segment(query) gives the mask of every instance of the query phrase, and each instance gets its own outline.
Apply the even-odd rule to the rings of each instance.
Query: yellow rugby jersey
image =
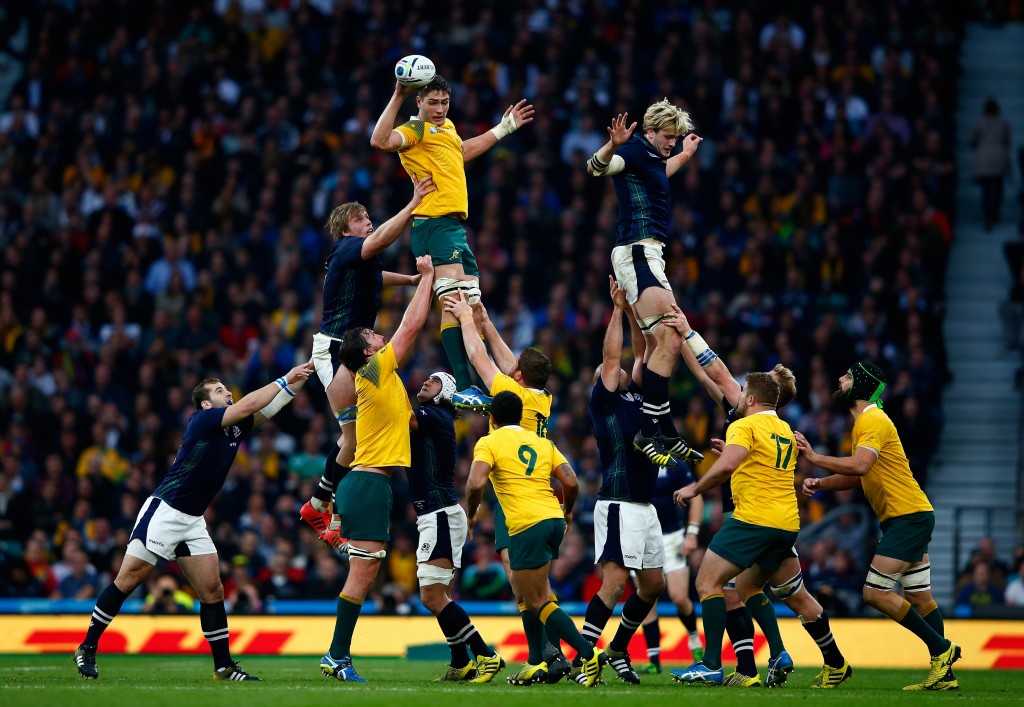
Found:
[[[772,410],[746,416],[731,423],[728,427],[726,445],[738,445],[750,451],[732,475],[731,482],[735,508],[733,517],[747,523],[790,531],[799,531],[800,526],[794,482],[794,473],[798,455],[791,427]]]
[[[474,462],[483,461],[491,466],[490,480],[506,517],[507,524],[510,535],[518,534],[544,520],[564,518],[564,514],[551,486],[550,480],[553,469],[567,461],[552,442],[520,427],[510,425],[498,429],[478,441],[474,451]]]
[[[520,424],[523,429],[533,432],[542,437],[546,437],[547,430],[546,425],[551,413],[552,397],[546,390],[539,390],[525,387],[516,382],[512,377],[499,372],[492,383],[490,393],[492,397],[501,392],[514,392],[523,402],[523,416]]]
[[[427,194],[413,212],[413,216],[432,217],[452,215],[464,221],[468,216],[468,196],[462,142],[451,120],[447,119],[440,127],[414,118],[396,128],[404,137],[406,143],[399,151],[399,158],[404,169],[415,179],[421,179],[428,174],[432,177],[436,191]]]
[[[875,451],[878,457],[866,475],[861,478],[861,484],[866,497],[880,521],[908,514],[933,510],[932,506],[913,475],[894,424],[883,410],[871,404],[855,420],[852,435],[853,453],[861,446]]]
[[[380,468],[394,466],[411,466],[409,423],[412,408],[404,386],[397,372],[397,361],[392,345],[389,343],[371,357],[355,376],[358,411],[356,421],[356,450],[353,467]]]

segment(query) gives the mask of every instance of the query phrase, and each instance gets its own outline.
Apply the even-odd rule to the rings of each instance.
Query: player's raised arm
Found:
[[[395,152],[401,150],[405,145],[406,141],[402,134],[394,128],[400,110],[405,98],[416,93],[418,88],[406,86],[396,82],[395,90],[389,102],[378,119],[370,139],[371,148],[387,152]]]
[[[412,216],[414,210],[422,201],[423,197],[436,189],[430,176],[414,181],[414,190],[412,198],[402,210],[382,224],[363,240],[361,251],[362,258],[366,260],[376,255],[394,243],[406,228]],[[393,284],[407,284],[405,283],[389,283]]]
[[[698,332],[692,329],[683,311],[673,303],[673,313],[664,318],[663,323],[674,327],[679,331],[684,344],[681,348],[681,354],[688,368],[716,403],[720,404],[724,397],[733,408],[738,402],[741,389],[722,360],[707,344]]]
[[[666,160],[666,175],[671,178],[681,167],[688,163],[696,151],[703,138],[700,137],[694,133],[689,133],[683,139],[683,144],[682,151],[676,155]]]
[[[513,105],[508,107],[504,113],[501,121],[493,128],[473,138],[463,141],[462,146],[464,161],[469,161],[483,154],[503,139],[534,119],[534,108],[532,104],[527,104],[526,98]]]
[[[229,427],[250,416],[256,415],[256,424],[261,424],[278,412],[283,407],[290,402],[309,376],[315,370],[311,360],[294,368],[284,376],[245,396],[237,402],[227,407],[221,422],[221,427]]]
[[[624,113],[616,116],[607,130],[609,135],[609,141],[602,146],[587,162],[587,170],[589,174],[596,176],[611,176],[620,172],[626,167],[623,158],[614,154],[618,147],[624,144],[629,140],[637,126],[636,120],[627,127],[628,113]]]
[[[619,378],[620,374],[623,343],[622,322],[624,309],[628,306],[626,299],[625,291],[620,288],[612,276],[609,276],[610,295],[613,305],[611,316],[603,341],[602,358],[601,383],[607,391],[616,392],[619,388]]]
[[[427,318],[429,311],[432,293],[433,275],[433,267],[430,256],[416,257],[416,263],[421,279],[398,328],[390,342],[395,354],[396,360],[401,361],[414,343]]]
[[[497,366],[489,357],[485,347],[481,341],[473,317],[472,310],[466,299],[464,291],[459,290],[458,296],[452,295],[445,298],[444,309],[457,318],[460,324],[465,348],[471,364],[477,372],[483,382],[489,390],[500,371]]]
[[[481,302],[480,306],[482,333],[489,348],[495,364],[499,370],[505,371],[512,370],[516,364],[516,357],[502,337],[491,320],[485,306]]]

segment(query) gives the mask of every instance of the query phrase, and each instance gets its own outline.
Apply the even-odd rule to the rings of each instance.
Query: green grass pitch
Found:
[[[437,684],[431,681],[444,670],[440,664],[392,659],[356,659],[357,667],[370,684],[345,684],[320,676],[317,657],[247,657],[239,661],[246,670],[265,678],[263,683],[214,683],[210,658],[203,656],[100,656],[98,660],[101,675],[98,681],[81,680],[69,655],[27,656],[0,656],[0,703],[6,707],[19,705],[133,707],[203,707],[207,705],[239,704],[248,707],[375,705],[390,707],[415,704],[439,704],[448,707],[476,705],[495,707],[538,705],[542,699],[555,706],[571,699],[599,705],[673,705],[697,701],[700,705],[791,704],[791,700],[813,700],[820,704],[869,705],[944,703],[1020,704],[1024,699],[1024,671],[956,671],[962,689],[957,693],[902,693],[900,687],[921,680],[927,670],[856,670],[852,679],[835,691],[811,690],[808,686],[817,671],[811,667],[796,670],[785,687],[776,690],[685,687],[672,683],[669,674],[642,676],[642,686],[627,686],[615,680],[613,671],[606,667],[604,675],[609,684],[588,690],[571,683],[515,689],[504,682],[509,668],[489,685]]]

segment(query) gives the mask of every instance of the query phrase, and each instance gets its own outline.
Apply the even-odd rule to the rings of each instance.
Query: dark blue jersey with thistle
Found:
[[[649,237],[664,242],[668,239],[670,206],[669,193],[669,181],[666,173],[665,158],[660,155],[655,147],[642,136],[635,133],[630,139],[615,152],[626,162],[623,171],[612,177],[619,206],[616,246],[627,245]]]
[[[641,396],[633,392],[612,392],[607,390],[601,380],[594,386],[588,408],[588,413],[594,432],[598,448],[603,477],[599,498],[605,500],[650,503],[654,495],[657,469],[645,455],[634,449],[633,439],[643,425],[644,417],[640,410]]]
[[[239,442],[253,429],[254,417],[250,416],[229,427],[221,427],[222,421],[227,408],[212,408],[194,413],[189,420],[184,433],[184,439],[169,470],[152,494],[180,512],[201,517],[222,487],[237,454]]]
[[[687,513],[674,502],[673,495],[675,491],[695,481],[693,474],[689,465],[685,463],[679,463],[676,468],[658,467],[657,478],[654,498],[652,502],[657,512],[662,531],[665,534],[682,529]]]
[[[326,263],[327,272],[324,283],[321,333],[337,339],[348,329],[358,327],[373,329],[381,303],[381,294],[383,287],[383,267],[378,255],[365,260],[362,256],[363,237],[342,236],[334,245]]]
[[[454,487],[454,477],[456,461],[456,440],[453,412],[445,406],[426,404],[414,411],[418,424],[418,429],[411,430],[410,436],[411,448],[411,463],[408,476],[413,505],[417,515],[424,515],[458,503],[458,496]]]

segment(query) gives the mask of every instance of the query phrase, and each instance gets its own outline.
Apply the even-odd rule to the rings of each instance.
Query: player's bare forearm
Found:
[[[688,510],[687,525],[700,525],[703,519],[704,501],[703,497],[699,495],[695,497],[687,504]]]
[[[430,256],[417,257],[417,267],[422,277],[408,306],[397,331],[392,338],[391,343],[397,360],[401,361],[412,346],[428,315],[432,299],[433,269],[430,263]]]
[[[702,139],[695,134],[691,133],[683,138],[683,150],[675,156],[670,158],[666,161],[666,175],[670,178],[680,169],[688,163],[695,153]]]
[[[387,287],[392,286],[410,286],[417,285],[419,281],[415,275],[408,275],[387,271],[382,272],[383,285]]]
[[[602,381],[606,390],[613,391],[618,390],[618,381],[621,364],[623,342],[622,325],[623,310],[616,305],[612,311],[603,341],[602,358]]]
[[[577,477],[570,465],[566,464],[561,464],[553,470],[553,476],[558,480],[562,487],[563,505],[564,513],[568,516],[572,514],[579,491],[579,485]]]
[[[467,502],[467,514],[471,517],[475,518],[483,498],[483,494],[488,480],[491,467],[486,462],[478,461],[474,461],[471,466],[471,470],[467,484],[466,496]]]
[[[397,116],[405,99],[396,89],[384,110],[378,119],[370,138],[370,144],[375,149],[391,152],[397,151],[401,146],[401,140],[395,141],[392,137]]]
[[[489,130],[482,134],[464,141],[462,144],[464,161],[467,162],[482,155],[497,144],[498,140]]]
[[[726,445],[725,449],[711,468],[696,484],[696,494],[702,494],[714,488],[721,486],[731,475],[750,451],[737,445]]]
[[[490,318],[485,314],[482,321],[484,338],[489,346],[495,363],[499,370],[507,371],[512,369],[515,365],[516,361],[516,357],[506,343],[497,330]]]
[[[813,458],[807,460],[819,468],[827,470],[842,476],[859,477],[866,475],[870,468],[875,458],[872,452],[864,450],[865,453],[871,455],[871,459],[863,459],[860,454],[848,457],[835,457],[815,454]]]
[[[247,417],[255,415],[259,424],[265,422],[267,418],[260,414],[261,410],[269,405],[284,388],[277,382],[283,380],[293,394],[300,390],[305,381],[314,370],[312,360],[292,369],[284,376],[244,396],[237,402],[227,407],[221,422],[222,427],[226,427],[236,424]]]
[[[819,479],[818,490],[831,491],[839,491],[853,489],[860,485],[860,478],[856,476],[847,476],[839,474],[835,474]]]
[[[720,405],[723,397],[722,391],[708,375],[706,371],[701,367],[692,351],[684,344],[681,348],[681,356],[690,372],[707,392],[714,402]],[[730,401],[730,405],[735,405],[735,401]]]
[[[458,315],[464,346],[469,361],[489,390],[499,370],[487,354],[486,348],[481,340],[472,315],[472,310],[467,309]]]

